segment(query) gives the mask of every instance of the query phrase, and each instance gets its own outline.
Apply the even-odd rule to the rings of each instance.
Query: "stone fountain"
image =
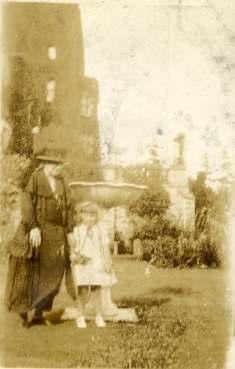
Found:
[[[136,201],[146,189],[146,186],[142,186],[133,184],[126,183],[104,182],[86,182],[78,181],[70,183],[70,185],[72,200],[77,204],[84,201],[91,201],[95,203],[100,207],[101,213],[105,214],[110,208],[120,206],[128,206]],[[138,320],[136,315],[134,309],[118,309],[112,300],[110,287],[102,287],[102,306],[104,318],[108,320],[118,321],[123,320],[136,321]],[[86,307],[86,314],[88,319],[92,319],[94,314],[92,300]],[[73,319],[76,315],[75,309],[67,309],[67,312],[65,311],[64,319]]]

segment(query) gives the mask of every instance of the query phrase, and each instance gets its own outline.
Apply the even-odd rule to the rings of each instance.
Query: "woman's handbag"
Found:
[[[18,227],[18,228],[12,240],[9,242],[8,249],[9,254],[16,257],[21,257],[27,259],[37,259],[39,255],[39,250],[38,248],[34,248],[30,242],[29,236],[29,232],[26,227],[22,222]]]

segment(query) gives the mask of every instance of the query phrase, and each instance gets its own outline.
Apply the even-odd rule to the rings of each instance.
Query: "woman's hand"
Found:
[[[37,134],[35,135],[40,134],[41,128],[40,130],[40,126],[34,126],[31,131],[32,133],[33,134]]]
[[[39,228],[37,227],[35,228],[33,228],[30,232],[30,242],[32,245],[32,246],[36,248],[40,246],[41,242],[41,232]]]

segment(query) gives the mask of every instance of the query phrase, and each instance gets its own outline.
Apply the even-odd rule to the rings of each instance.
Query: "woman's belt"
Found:
[[[63,219],[59,220],[60,219],[44,219],[40,221],[39,222],[39,226],[42,226],[47,224],[51,224],[51,225],[64,227],[64,224]]]

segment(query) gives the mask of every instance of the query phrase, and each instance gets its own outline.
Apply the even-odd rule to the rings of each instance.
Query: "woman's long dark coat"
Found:
[[[34,172],[22,196],[21,207],[22,219],[18,229],[14,238],[10,245],[10,250],[9,265],[6,292],[6,303],[9,310],[12,311],[23,312],[32,309],[49,295],[56,295],[60,287],[64,273],[66,272],[66,281],[67,289],[71,297],[75,298],[75,291],[72,281],[67,240],[67,232],[71,230],[72,224],[72,214],[67,192],[63,180],[58,178],[56,181],[56,194],[53,193],[43,170],[39,170]],[[38,251],[30,246],[29,237],[30,230],[38,226],[41,230],[42,242]]]

